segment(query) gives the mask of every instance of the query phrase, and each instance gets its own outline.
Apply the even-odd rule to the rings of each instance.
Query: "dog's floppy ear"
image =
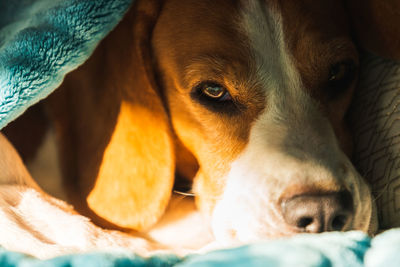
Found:
[[[109,143],[106,147],[95,184],[87,199],[89,207],[103,218],[119,226],[139,230],[145,229],[155,223],[163,213],[168,203],[172,190],[174,175],[174,162],[173,145],[168,117],[159,92],[157,88],[152,66],[151,47],[151,33],[157,18],[161,1],[153,0],[136,1],[133,7],[133,21],[122,22],[127,24],[122,26],[128,28],[133,24],[132,45],[132,60],[127,65],[110,71],[125,72],[125,75],[119,76],[118,72],[111,76],[122,77],[122,81],[115,80],[115,83],[122,83],[121,102],[117,121]],[[125,45],[115,43],[115,47],[109,47],[109,49],[125,49]],[[124,38],[115,37],[115,42],[125,42]],[[116,58],[117,62],[113,66],[120,64],[121,58]]]
[[[121,102],[117,121],[109,143],[105,149],[102,161],[95,184],[87,199],[89,207],[103,218],[119,226],[139,230],[147,228],[157,221],[164,211],[168,203],[172,189],[174,176],[174,164],[173,146],[168,117],[158,90],[152,68],[152,61],[150,49],[151,33],[157,18],[161,1],[153,0],[136,1],[130,15],[133,21],[127,19],[121,27],[128,29],[133,26],[132,41],[126,41],[123,36],[112,36],[115,47],[108,47],[108,49],[126,49],[125,45],[117,42],[126,42],[134,44],[131,48],[132,57],[125,66],[116,67],[125,59],[117,58],[111,63],[115,68],[113,77],[123,79],[114,83],[122,83]],[[121,35],[130,33],[122,31]],[[122,76],[120,72],[125,72]],[[130,56],[128,52],[126,56]]]
[[[396,59],[400,60],[400,1],[396,0],[344,0],[350,15],[350,19],[359,43],[362,47],[373,52],[378,55],[388,58]]]
[[[115,30],[103,40],[90,59],[76,71],[67,76],[61,88],[51,95],[48,101],[54,117],[56,133],[61,141],[60,148],[63,176],[69,186],[69,200],[79,212],[90,216],[97,223],[103,226],[113,226],[138,230],[146,229],[157,221],[163,213],[169,201],[173,186],[175,162],[173,141],[168,116],[157,88],[152,66],[151,45],[152,30],[156,22],[162,1],[158,0],[137,0]]]

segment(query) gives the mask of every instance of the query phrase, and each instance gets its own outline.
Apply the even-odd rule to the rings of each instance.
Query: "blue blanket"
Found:
[[[60,85],[65,74],[76,68],[88,58],[99,42],[120,20],[131,4],[132,0],[98,0],[94,1],[90,0],[0,0],[0,129],[20,115],[30,106],[44,98]]]
[[[148,267],[153,266],[201,267],[234,266],[259,267],[344,267],[348,266],[355,267],[376,267],[380,266],[389,267],[400,267],[400,230],[396,229],[385,232],[372,240],[362,233],[358,232],[313,234],[305,234],[296,236],[292,238],[279,240],[256,244],[225,250],[214,251],[204,255],[192,255],[182,259],[172,255],[163,255],[146,259],[136,256],[130,252],[107,253],[103,252],[62,256],[43,261],[18,253],[0,250],[0,266],[22,266],[26,267],[41,266],[61,267],[65,266],[76,267],[81,266],[90,267],[105,266],[110,267],[114,266],[123,267]]]
[[[98,43],[118,22],[131,4],[132,0],[0,0],[0,129],[21,114],[29,107],[52,92],[62,81],[65,74],[76,68],[88,58]],[[182,259],[172,255],[163,255],[146,259],[136,256],[131,252],[108,253],[104,252],[70,255],[43,261],[21,254],[0,249],[0,266],[148,266],[218,266],[222,265],[233,266],[389,266],[400,266],[400,230],[391,230],[372,239],[359,232],[341,233],[329,233],[317,235],[300,235],[292,238],[251,245],[228,250],[215,251],[204,255],[192,255]]]

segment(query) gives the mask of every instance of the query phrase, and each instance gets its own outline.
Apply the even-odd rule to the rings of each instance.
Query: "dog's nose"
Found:
[[[353,202],[350,192],[344,192],[310,195],[300,195],[286,200],[282,202],[282,210],[284,219],[288,224],[297,228],[299,232],[318,233],[328,231],[342,231],[352,219],[353,215]]]

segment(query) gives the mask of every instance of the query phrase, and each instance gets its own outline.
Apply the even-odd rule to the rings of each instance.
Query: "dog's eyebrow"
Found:
[[[185,87],[192,85],[194,83],[199,82],[199,80],[208,79],[221,79],[223,76],[226,63],[227,60],[221,57],[213,55],[202,55],[191,58],[188,63],[184,68],[183,76],[184,78]]]
[[[323,51],[325,54],[327,50],[328,52],[329,50],[331,59],[332,61],[335,57],[339,56],[343,57],[344,56],[348,57],[350,55],[355,56],[353,55],[357,55],[356,48],[353,42],[346,38],[338,38],[324,42],[320,45],[325,48]],[[330,51],[334,51],[333,53]]]
[[[201,54],[203,55],[196,56],[187,61],[187,65],[183,68],[183,84],[185,88],[191,88],[198,83],[205,80],[211,80],[217,82],[224,83],[224,84],[228,83],[232,86],[231,90],[234,90],[239,87],[238,74],[240,72],[242,72],[242,68],[236,66],[242,66],[245,64],[238,60],[231,58],[227,58],[219,55],[211,54]]]

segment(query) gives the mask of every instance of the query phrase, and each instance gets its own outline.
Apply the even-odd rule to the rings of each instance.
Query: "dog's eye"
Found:
[[[345,91],[351,84],[355,78],[356,74],[356,63],[352,60],[346,60],[335,64],[330,67],[329,74],[328,85],[331,91],[332,97],[336,96]]]
[[[345,62],[340,62],[336,64],[331,66],[330,71],[329,81],[331,82],[335,82],[340,81],[347,78],[353,71],[355,67],[355,66],[354,62],[350,61],[343,61]]]
[[[227,101],[232,99],[230,94],[229,93],[226,88],[219,84],[214,82],[203,82],[196,86],[196,90],[201,94],[207,98],[219,101]]]
[[[245,106],[238,101],[234,99],[226,88],[220,84],[216,82],[212,81],[204,81],[193,87],[191,91],[191,98],[195,101],[199,103],[211,111],[231,116],[238,114],[245,109]]]

